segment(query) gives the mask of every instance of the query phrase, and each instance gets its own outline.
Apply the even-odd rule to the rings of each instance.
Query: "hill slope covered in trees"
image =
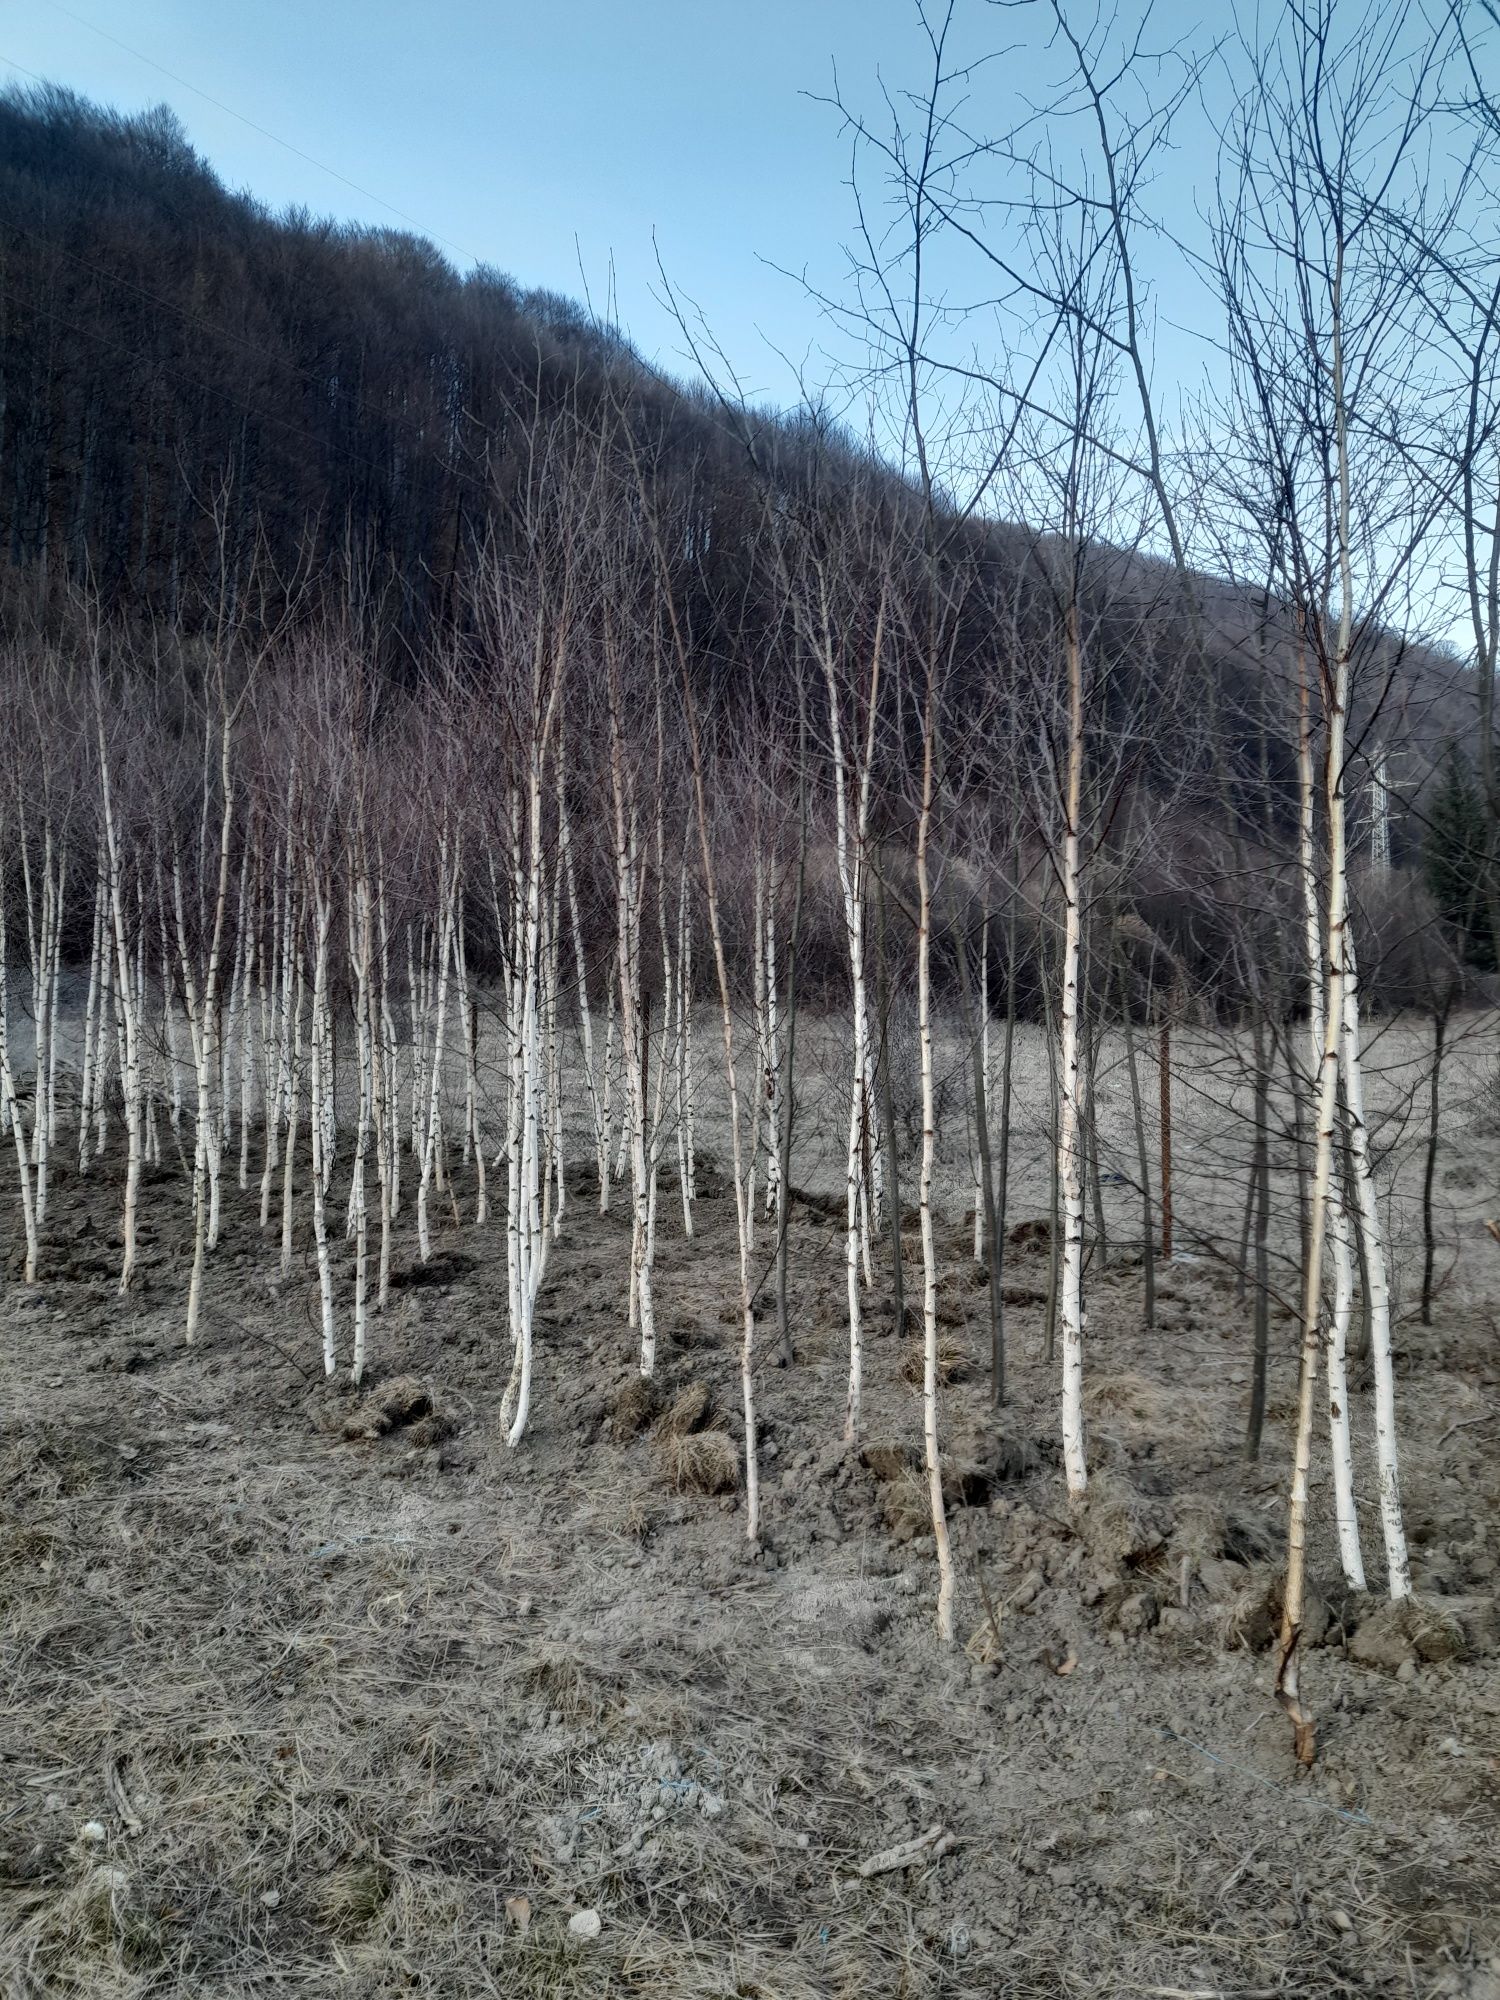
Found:
[[[634,513],[637,489],[670,545],[671,588],[688,654],[704,692],[751,705],[789,736],[809,632],[792,608],[823,552],[838,570],[843,633],[855,648],[868,639],[889,564],[893,521],[910,531],[919,499],[901,477],[812,418],[736,411],[651,371],[618,333],[573,305],[481,267],[461,276],[423,239],[269,210],[218,181],[167,108],[127,118],[46,86],[0,96],[0,584],[10,607],[60,631],[84,596],[110,621],[189,641],[229,606],[285,630],[359,607],[368,646],[403,678],[437,658],[483,649],[474,585],[486,554],[507,563],[536,535],[543,501],[555,533],[589,512]],[[1180,842],[1221,817],[1228,787],[1247,835],[1281,848],[1290,835],[1295,732],[1288,617],[1272,600],[1239,584],[1198,577],[1194,622],[1170,568],[1137,552],[1101,550],[1083,582],[1102,693],[1090,722],[1122,796],[1175,798]],[[1056,599],[1047,539],[1022,527],[977,519],[948,525],[952,589],[952,780],[965,792],[964,758],[1035,737],[1037,663],[1056,634]],[[1377,637],[1363,710],[1379,708],[1387,778],[1413,796],[1469,713],[1459,671],[1436,655]],[[577,475],[577,440],[605,441],[616,484],[607,505]],[[887,747],[898,770],[911,740],[898,687]],[[785,521],[800,520],[799,587],[789,587]],[[1420,819],[1397,816],[1396,861],[1414,855]],[[650,568],[646,541],[638,536],[622,560]],[[1102,826],[1116,809],[1102,792],[1093,807]]]

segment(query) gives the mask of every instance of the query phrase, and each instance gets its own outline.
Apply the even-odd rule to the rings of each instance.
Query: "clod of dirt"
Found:
[[[894,1540],[902,1545],[932,1531],[931,1507],[925,1477],[913,1465],[881,1488],[879,1496],[880,1511]]]
[[[943,1459],[943,1488],[945,1500],[951,1506],[979,1507],[988,1503],[1001,1483],[1026,1477],[1037,1468],[1041,1458],[1032,1441],[982,1426],[954,1434]]]
[[[1139,1638],[1156,1626],[1160,1615],[1160,1607],[1156,1596],[1149,1589],[1109,1594],[1116,1601],[1105,1600],[1105,1625],[1118,1630],[1127,1638]]]
[[[432,1407],[430,1392],[417,1377],[401,1376],[379,1386],[370,1400],[392,1428],[409,1423],[426,1414]]]
[[[1073,1525],[1093,1561],[1109,1569],[1144,1564],[1162,1549],[1172,1525],[1171,1518],[1119,1476],[1103,1471],[1093,1476],[1083,1496],[1070,1509]]]
[[[1007,1242],[1012,1246],[1025,1249],[1044,1250],[1050,1247],[1052,1230],[1049,1218],[1035,1218],[1022,1221],[1012,1226],[1007,1233]]]
[[[862,1446],[861,1456],[863,1463],[880,1483],[890,1483],[915,1470],[917,1461],[913,1452],[906,1445],[893,1441],[871,1441]]]
[[[391,1271],[389,1282],[392,1290],[444,1287],[472,1273],[477,1267],[477,1260],[472,1256],[456,1251],[437,1254],[404,1270]]]
[[[1279,1636],[1283,1612],[1285,1573],[1281,1568],[1262,1563],[1248,1567],[1239,1586],[1221,1610],[1219,1625],[1221,1643],[1228,1650],[1265,1651]],[[1326,1641],[1335,1621],[1328,1601],[1320,1589],[1310,1581],[1305,1586],[1300,1644],[1305,1648],[1319,1647]]]
[[[1175,1518],[1169,1553],[1175,1558],[1188,1557],[1195,1563],[1222,1557],[1226,1552],[1229,1530],[1228,1520],[1223,1506],[1213,1498],[1199,1494],[1183,1494],[1175,1497],[1173,1510]]]
[[[406,1433],[407,1440],[414,1448],[425,1449],[437,1446],[454,1434],[456,1427],[452,1419],[437,1411],[430,1412],[417,1420]]]
[[[737,1488],[739,1480],[738,1453],[731,1439],[722,1431],[706,1431],[684,1437],[663,1436],[659,1444],[660,1459],[669,1483],[678,1492],[691,1491],[710,1495],[731,1492]]]
[[[963,1342],[951,1334],[940,1334],[937,1341],[936,1362],[936,1375],[938,1382],[944,1384],[967,1379],[972,1371],[971,1359]],[[925,1350],[922,1344],[911,1344],[903,1356],[901,1370],[904,1379],[915,1388],[923,1386],[925,1379]]]
[[[704,1429],[712,1412],[712,1395],[707,1385],[700,1382],[691,1382],[680,1392],[660,1422],[659,1429],[663,1437],[684,1438]]]
[[[1423,1596],[1382,1603],[1363,1617],[1349,1645],[1349,1657],[1361,1665],[1380,1671],[1395,1673],[1407,1662],[1428,1664],[1464,1658],[1490,1649],[1494,1642],[1493,1606],[1486,1600]]]
[[[1228,1603],[1246,1583],[1248,1571],[1245,1564],[1218,1557],[1203,1557],[1192,1563],[1189,1573],[1190,1579],[1195,1579],[1212,1602]]]
[[[408,1375],[393,1378],[375,1388],[343,1426],[343,1436],[350,1441],[370,1440],[429,1418],[433,1409],[431,1393],[418,1378]],[[424,1442],[436,1442],[442,1431]]]
[[[628,1442],[641,1434],[651,1422],[658,1406],[658,1393],[654,1383],[637,1375],[626,1382],[614,1397],[610,1414],[610,1431],[616,1442]]]
[[[1247,1565],[1269,1559],[1273,1542],[1263,1525],[1248,1515],[1231,1512],[1209,1495],[1190,1493],[1173,1496],[1174,1524],[1163,1559],[1186,1605],[1191,1587],[1196,1583],[1211,1601],[1223,1603],[1233,1598],[1247,1580]]]

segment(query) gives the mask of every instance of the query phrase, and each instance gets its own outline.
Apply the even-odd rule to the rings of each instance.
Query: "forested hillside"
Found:
[[[477,557],[491,540],[513,545],[530,475],[562,432],[610,430],[616,455],[644,467],[673,526],[696,652],[705,661],[774,660],[783,633],[776,556],[766,532],[768,486],[777,506],[903,508],[912,498],[899,480],[807,418],[721,412],[711,397],[657,377],[618,334],[564,298],[532,291],[487,267],[460,275],[427,240],[295,214],[277,216],[221,184],[167,108],[125,118],[51,86],[0,95],[0,539],[11,598],[32,604],[84,586],[105,612],[193,631],[255,572],[258,606],[318,613],[359,584],[390,657],[420,658],[471,623],[470,588]],[[994,672],[1035,562],[1035,536],[989,525],[956,537],[964,559],[988,572],[967,646],[972,670]],[[1234,708],[1264,711],[1265,620],[1278,614],[1244,590],[1203,581],[1213,647]],[[1110,573],[1108,629],[1129,631],[1148,605],[1155,649],[1183,644],[1178,589],[1155,564],[1124,558]],[[1419,719],[1431,734],[1429,679]]]
[[[940,548],[922,555],[921,496],[911,481],[812,416],[749,412],[657,375],[617,333],[569,302],[483,268],[459,275],[428,241],[265,208],[222,185],[167,108],[127,118],[48,86],[0,96],[0,584],[21,661],[42,639],[76,652],[82,619],[100,620],[107,654],[128,678],[142,657],[177,659],[192,686],[211,636],[287,650],[334,628],[387,678],[411,688],[440,676],[506,673],[493,605],[562,548],[592,551],[569,588],[570,705],[599,712],[610,601],[646,652],[659,651],[668,603],[675,644],[711,714],[722,705],[760,740],[791,746],[811,688],[817,738],[829,666],[849,689],[897,591],[909,643],[921,629],[944,631],[945,774],[956,841],[972,861],[1039,834],[1026,751],[1058,736],[1053,672],[1065,595],[1077,594],[1090,662],[1088,814],[1136,908],[1214,990],[1237,990],[1223,884],[1253,851],[1285,882],[1294,826],[1297,661],[1291,608],[1262,585],[1196,573],[1190,591],[1168,561],[1100,539],[1068,559],[1052,525],[941,515]],[[1372,625],[1358,643],[1351,790],[1356,842],[1366,841],[1375,754],[1397,807],[1388,827],[1397,864],[1416,860],[1426,814],[1413,805],[1472,712],[1460,669]],[[873,836],[891,842],[891,882],[903,878],[920,734],[914,684],[888,672],[880,699]],[[833,825],[815,787],[812,852],[827,854]],[[839,957],[832,901],[824,895],[829,963]]]
[[[192,621],[218,565],[219,516],[227,532],[232,570],[245,565],[257,539],[283,579],[304,568],[324,577],[367,563],[403,639],[419,648],[457,617],[462,575],[510,499],[539,421],[625,402],[633,428],[694,492],[704,553],[741,528],[736,458],[689,395],[656,384],[620,340],[560,298],[525,291],[489,269],[459,276],[430,244],[408,234],[348,227],[304,215],[272,216],[247,196],[230,193],[195,153],[169,110],[125,119],[52,88],[0,97],[1,523],[6,559],[14,570],[90,579],[107,610],[126,608]]]

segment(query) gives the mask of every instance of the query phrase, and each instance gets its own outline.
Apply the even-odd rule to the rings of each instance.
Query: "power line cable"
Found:
[[[316,168],[472,263],[484,262],[473,252],[443,236],[421,221],[352,179],[157,61],[143,51],[61,4],[61,0],[46,0],[46,4],[76,24],[84,27],[275,144]]]

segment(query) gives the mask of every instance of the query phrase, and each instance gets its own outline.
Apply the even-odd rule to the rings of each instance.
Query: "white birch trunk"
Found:
[[[453,945],[454,911],[459,863],[456,853],[450,869],[447,836],[442,840],[440,875],[442,901],[437,929],[434,961],[435,1003],[417,1208],[420,1259],[425,1263],[431,1258],[429,1194],[438,1160],[442,1120],[441,1084],[449,986],[449,969]]]
[[[1412,1587],[1400,1496],[1398,1445],[1396,1431],[1389,1281],[1363,1099],[1357,969],[1352,933],[1346,923],[1344,934],[1344,981],[1341,1039],[1345,1099],[1349,1122],[1350,1150],[1370,1309],[1371,1357],[1374,1386],[1376,1451],[1381,1521],[1387,1561],[1389,1594],[1396,1601],[1410,1596]]]
[[[1057,1144],[1063,1230],[1059,1291],[1062,1368],[1062,1433],[1067,1488],[1071,1497],[1080,1498],[1088,1486],[1083,1408],[1083,1345],[1085,1318],[1082,1299],[1084,1187],[1082,1139],[1085,1113],[1086,1073],[1080,1059],[1081,878],[1079,845],[1083,746],[1083,670],[1076,606],[1069,604],[1065,637],[1069,708],[1069,734],[1060,883],[1065,910],[1059,1029],[1059,1114]]]
[[[8,1022],[8,988],[6,977],[7,950],[3,864],[0,864],[0,1109],[6,1114],[16,1153],[26,1249],[23,1281],[29,1286],[37,1282],[39,1257],[39,1237],[33,1190],[32,1169],[21,1111],[17,1101],[9,1053]]]
[[[1352,1249],[1348,1214],[1336,1165],[1331,1171],[1327,1216],[1328,1238],[1334,1272],[1334,1299],[1326,1343],[1327,1400],[1337,1533],[1342,1567],[1349,1588],[1362,1592],[1366,1586],[1354,1490],[1346,1358],[1354,1289]],[[1305,669],[1299,662],[1299,871],[1302,883],[1312,1069],[1314,1077],[1320,1072],[1326,1041],[1326,1025],[1323,965],[1324,942],[1317,880],[1311,720]]]
[[[333,1292],[326,1213],[327,1131],[325,1104],[328,1039],[323,1026],[326,1009],[331,911],[327,888],[320,879],[312,887],[314,918],[314,971],[311,1012],[309,1120],[313,1214],[325,1377],[333,1376],[337,1363]]]
[[[925,723],[921,812],[918,827],[916,861],[918,884],[918,1023],[923,1131],[919,1192],[919,1209],[923,1264],[923,1324],[924,1332],[923,1411],[924,1461],[939,1572],[936,1624],[940,1642],[951,1643],[954,1636],[954,1573],[942,1487],[938,1413],[937,1259],[934,1232],[933,1197],[936,1145],[936,1118],[931,993],[931,895],[929,851],[933,798],[934,731],[933,692],[929,685]]]

